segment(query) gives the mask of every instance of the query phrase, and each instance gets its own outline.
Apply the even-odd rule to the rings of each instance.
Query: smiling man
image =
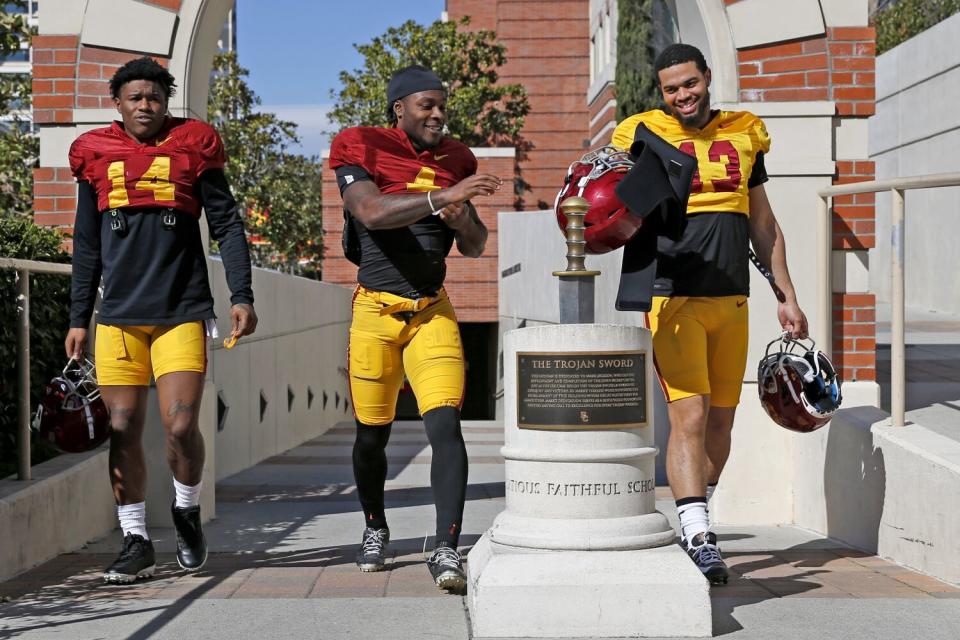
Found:
[[[443,589],[460,592],[467,584],[457,547],[461,528],[467,480],[467,456],[459,421],[464,388],[464,359],[455,312],[443,288],[446,271],[445,259],[455,241],[462,255],[477,258],[483,251],[488,233],[469,200],[492,194],[502,186],[499,177],[476,173],[477,161],[468,147],[444,135],[447,96],[441,81],[431,70],[415,64],[397,71],[390,79],[387,91],[389,128],[353,127],[340,132],[331,144],[330,158],[345,206],[344,251],[359,267],[349,345],[349,377],[357,428],[353,457],[354,473],[365,522],[357,563],[362,571],[378,571],[384,568],[390,534],[385,515],[384,486],[387,474],[386,447],[394,420],[398,393],[406,375],[415,394],[433,452],[430,478],[436,506],[436,546],[427,563],[436,584]]]
[[[652,332],[657,371],[667,401],[671,428],[667,454],[667,474],[680,516],[682,545],[710,582],[727,582],[727,572],[714,533],[710,531],[707,504],[729,456],[732,425],[741,390],[747,355],[749,274],[748,253],[750,242],[766,268],[772,272],[783,295],[777,310],[780,325],[794,337],[807,337],[807,321],[798,304],[787,268],[783,236],[765,192],[764,154],[770,149],[770,139],[762,121],[751,113],[711,110],[710,102],[711,73],[701,52],[691,45],[675,44],[666,48],[654,63],[665,108],[630,116],[617,126],[611,144],[629,150],[640,124],[698,160],[689,195],[686,230],[677,242],[661,236],[658,241],[658,261],[653,304],[646,321]]]
[[[256,327],[248,247],[238,210],[224,174],[225,155],[218,132],[199,120],[170,117],[167,105],[175,90],[175,78],[156,61],[145,57],[126,62],[110,80],[111,95],[122,120],[83,134],[70,146],[70,168],[79,183],[74,230],[70,328],[64,346],[69,357],[82,357],[102,275],[103,287],[95,341],[97,377],[111,420],[109,469],[124,539],[122,553],[103,575],[108,582],[127,583],[154,574],[154,550],[145,526],[146,471],[142,441],[150,376],[155,378],[175,494],[172,515],[177,535],[177,559],[185,570],[199,570],[208,556],[201,525],[199,500],[205,451],[198,419],[206,365],[206,339],[215,332],[214,313],[199,220],[204,212],[212,238],[218,241],[231,294],[231,318],[234,337],[252,334]]]

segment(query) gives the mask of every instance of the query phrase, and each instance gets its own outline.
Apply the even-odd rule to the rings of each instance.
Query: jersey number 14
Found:
[[[173,202],[175,198],[175,186],[170,180],[170,156],[157,156],[135,184],[137,190],[153,192],[154,199],[159,202]],[[124,160],[111,162],[108,166],[107,173],[112,186],[109,195],[109,207],[114,208],[130,205],[126,184]]]

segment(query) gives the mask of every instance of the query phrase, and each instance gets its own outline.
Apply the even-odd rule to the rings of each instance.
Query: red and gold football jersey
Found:
[[[616,127],[611,142],[613,146],[628,150],[634,141],[634,135],[638,124],[642,123],[652,132],[698,160],[698,171],[694,174],[687,210],[688,214],[712,212],[737,212],[749,215],[749,190],[748,183],[758,152],[768,153],[770,146],[770,138],[761,119],[749,112],[720,112],[702,129],[687,129],[681,126],[677,119],[659,109],[630,116]]]
[[[78,137],[71,146],[69,156],[71,171],[78,180],[88,181],[96,190],[99,211],[127,207],[150,208],[174,208],[199,216],[202,207],[194,188],[196,181],[205,170],[224,168],[225,156],[222,142],[214,127],[198,120],[169,117],[154,143],[142,144],[127,135],[121,122],[115,120],[111,126],[90,131]]]
[[[468,146],[446,137],[434,148],[418,152],[413,147],[406,133],[398,128],[353,127],[340,132],[332,141],[330,153],[330,168],[335,169],[346,166],[359,166],[364,170],[384,194],[430,191],[453,186],[477,171],[477,161]]]

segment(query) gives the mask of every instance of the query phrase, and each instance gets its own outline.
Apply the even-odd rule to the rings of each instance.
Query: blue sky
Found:
[[[249,84],[261,98],[263,109],[298,124],[302,141],[301,153],[318,155],[328,145],[326,112],[331,106],[330,89],[339,90],[338,72],[361,67],[362,58],[351,45],[366,43],[392,26],[398,26],[410,18],[425,25],[439,19],[446,0],[415,0],[408,2],[381,0],[237,0],[237,31],[239,63],[250,71]]]

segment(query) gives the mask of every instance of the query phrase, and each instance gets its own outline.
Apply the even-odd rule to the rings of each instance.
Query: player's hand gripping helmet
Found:
[[[89,359],[79,360],[71,358],[60,375],[52,379],[47,385],[34,419],[34,428],[39,431],[40,438],[51,443],[59,450],[66,453],[78,453],[90,450],[102,444],[109,436],[110,424],[108,411],[101,397],[95,376],[94,364]]]
[[[581,196],[590,203],[590,208],[584,220],[586,245],[585,252],[593,254],[602,254],[624,246],[636,233],[642,224],[642,219],[632,214],[616,196],[614,189],[627,172],[633,167],[634,163],[629,154],[610,145],[589,152],[570,165],[564,184],[557,196],[555,203],[555,211],[561,231],[565,231],[567,220],[559,205],[570,196]]]
[[[790,430],[804,433],[814,431],[827,423],[841,404],[841,383],[832,364],[825,354],[815,348],[815,343],[810,339],[808,344],[789,338],[786,332],[781,337],[769,343],[758,370],[758,391],[761,403],[768,415],[779,425]],[[775,344],[780,345],[772,353]]]

